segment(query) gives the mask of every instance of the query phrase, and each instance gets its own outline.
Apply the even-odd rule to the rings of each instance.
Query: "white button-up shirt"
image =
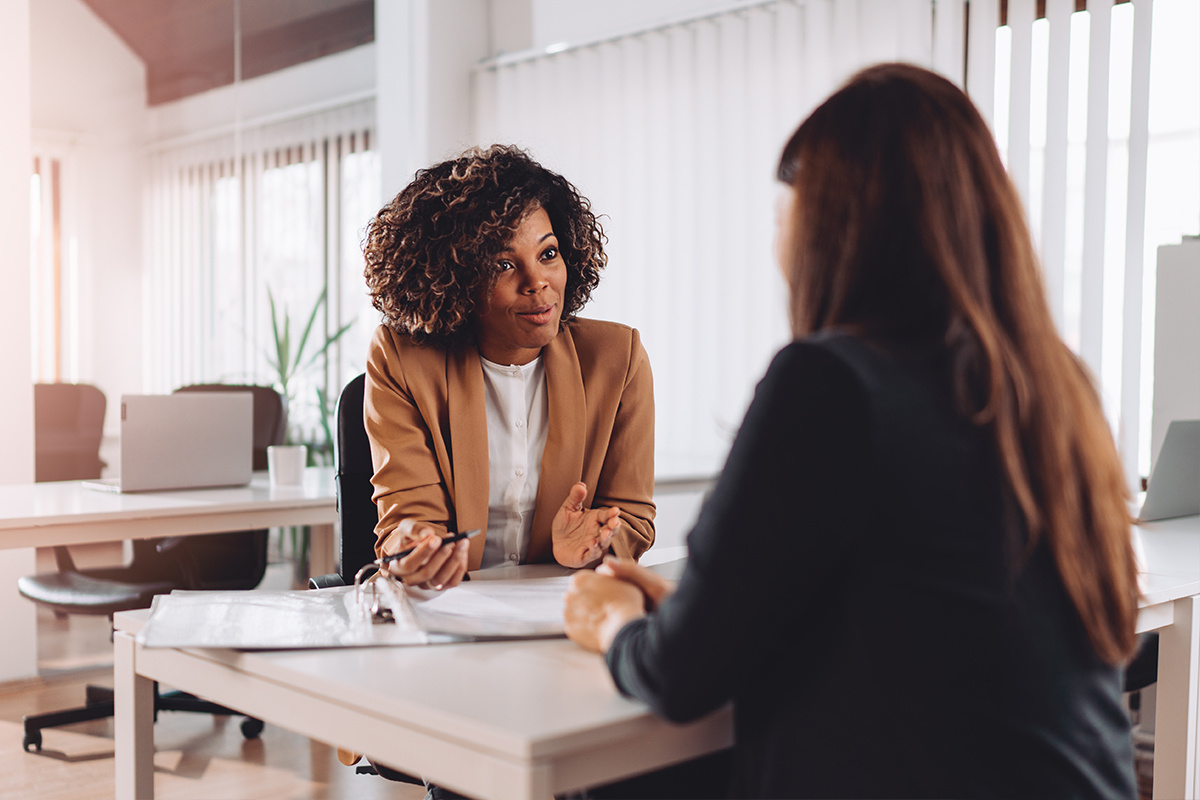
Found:
[[[523,563],[527,556],[540,473],[540,466],[548,430],[548,405],[544,366],[540,357],[526,365],[503,366],[481,358],[485,385],[485,403],[488,434],[489,486],[487,531],[481,568]]]

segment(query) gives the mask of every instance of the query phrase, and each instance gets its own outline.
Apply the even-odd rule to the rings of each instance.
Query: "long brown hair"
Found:
[[[813,112],[785,145],[778,176],[796,192],[789,239],[785,242],[793,334],[798,337],[831,326],[845,326],[878,340],[937,337],[950,355],[956,399],[964,415],[992,432],[1004,475],[1029,531],[1029,550],[1044,536],[1064,585],[1098,656],[1117,664],[1134,651],[1138,591],[1125,480],[1110,431],[1088,373],[1059,337],[1045,298],[1040,271],[1017,192],[1007,176],[986,123],[964,93],[942,76],[910,64],[882,64],[863,70]]]

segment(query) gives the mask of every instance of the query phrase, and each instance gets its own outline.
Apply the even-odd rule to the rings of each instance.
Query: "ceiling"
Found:
[[[241,16],[241,79],[248,79],[374,41],[374,0],[83,0],[146,64],[148,103],[153,106],[235,82],[235,13]]]

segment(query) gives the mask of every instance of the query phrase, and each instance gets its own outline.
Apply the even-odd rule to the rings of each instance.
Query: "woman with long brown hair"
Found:
[[[737,797],[1132,797],[1136,794],[1128,721],[1121,698],[1120,668],[1134,649],[1138,591],[1123,476],[1109,429],[1089,377],[1054,329],[1020,203],[984,121],[964,93],[944,78],[916,66],[888,63],[863,70],[811,114],[785,146],[777,174],[787,186],[777,250],[788,283],[794,341],[780,351],[760,383],[722,474],[690,537],[688,565],[677,587],[622,559],[575,577],[567,608],[567,633],[583,646],[605,653],[616,685],[672,720],[689,720],[733,700],[736,722],[732,792]]]

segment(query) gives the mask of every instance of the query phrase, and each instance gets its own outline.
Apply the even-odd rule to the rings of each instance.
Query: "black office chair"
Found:
[[[199,590],[227,590],[252,589],[260,583],[266,570],[268,533],[267,529],[133,541],[133,559],[124,567],[78,570],[65,547],[55,549],[58,571],[19,578],[18,589],[29,600],[63,614],[112,615],[116,612],[150,607],[153,597],[176,589]],[[253,396],[254,433],[253,468],[267,469],[267,446],[283,442],[286,425],[286,407],[283,397],[271,387],[209,384],[183,387],[177,391],[249,391]],[[113,716],[112,691],[106,687],[87,686],[85,707],[24,716],[24,749],[42,749],[42,729]],[[155,685],[155,711],[185,711],[229,715],[238,712],[181,692],[160,693]],[[264,727],[262,721],[248,717],[240,724],[245,738],[256,738]]]
[[[339,396],[336,410],[335,459],[335,481],[340,534],[339,572],[309,578],[309,587],[315,589],[352,585],[357,571],[376,559],[374,529],[378,519],[378,509],[372,498],[373,487],[371,481],[374,472],[369,443],[363,420],[365,374],[360,374],[346,385]],[[390,780],[418,785],[424,784],[421,779],[379,764],[358,765],[355,770],[361,774],[377,774]]]
[[[363,420],[365,374],[359,374],[344,387],[339,397],[336,410],[335,459],[335,480],[340,534],[339,572],[310,578],[309,588],[322,588],[352,584],[358,570],[376,559],[374,528],[378,521],[378,509],[372,498],[373,487],[371,481],[374,472],[369,443]]]

